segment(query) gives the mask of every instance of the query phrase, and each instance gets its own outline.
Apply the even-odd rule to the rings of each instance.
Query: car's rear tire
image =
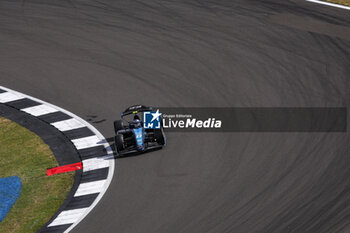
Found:
[[[116,135],[118,131],[124,129],[125,129],[124,122],[123,120],[118,120],[114,121],[114,127],[115,133]]]
[[[154,133],[154,137],[156,142],[160,145],[164,146],[165,144],[165,139],[162,129],[156,129]]]
[[[117,134],[115,137],[115,145],[116,151],[117,156],[119,156],[121,151],[123,151],[125,148],[124,142],[124,138],[122,134]]]

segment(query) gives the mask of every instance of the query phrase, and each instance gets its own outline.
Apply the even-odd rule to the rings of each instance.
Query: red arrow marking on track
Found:
[[[50,176],[55,174],[64,173],[77,170],[81,170],[83,168],[82,163],[83,162],[79,162],[77,163],[71,164],[58,167],[54,167],[54,168],[47,169],[47,176]]]

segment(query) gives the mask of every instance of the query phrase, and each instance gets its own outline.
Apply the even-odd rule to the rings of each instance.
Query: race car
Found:
[[[142,153],[150,150],[161,149],[166,143],[166,138],[163,129],[162,125],[160,125],[160,128],[154,129],[148,129],[144,128],[143,119],[143,112],[149,112],[153,111],[152,107],[147,107],[143,105],[133,105],[128,108],[123,112],[121,114],[121,120],[114,121],[115,138],[114,136],[116,156],[119,157],[136,153]],[[129,115],[133,115],[132,119],[128,120],[124,118]]]

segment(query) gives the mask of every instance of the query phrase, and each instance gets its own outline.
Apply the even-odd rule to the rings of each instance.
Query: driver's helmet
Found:
[[[142,123],[138,115],[135,115],[133,120],[133,124],[135,128],[141,127],[141,123]]]

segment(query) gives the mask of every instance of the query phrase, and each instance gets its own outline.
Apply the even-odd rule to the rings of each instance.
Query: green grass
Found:
[[[350,0],[324,0],[322,1],[334,3],[347,6],[350,6]]]
[[[17,175],[21,179],[22,187],[20,195],[8,214],[0,224],[0,233],[34,233],[44,225],[58,209],[65,199],[73,184],[74,178],[74,172],[56,175],[48,177],[46,175],[46,169],[52,167],[58,166],[54,156],[48,145],[44,144],[42,140],[37,135],[15,123],[0,117],[0,177],[5,177]]]

